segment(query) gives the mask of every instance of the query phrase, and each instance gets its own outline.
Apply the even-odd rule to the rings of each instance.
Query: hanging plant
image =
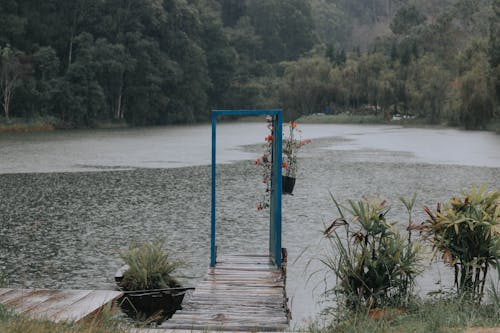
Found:
[[[282,188],[283,194],[288,194],[292,195],[298,168],[298,162],[297,155],[300,148],[312,142],[310,139],[302,140],[300,134],[301,132],[294,120],[283,126],[282,153]],[[270,196],[272,189],[272,146],[274,139],[274,129],[271,117],[266,117],[268,124],[269,134],[265,137],[264,152],[261,157],[255,160],[255,165],[261,166],[262,178],[262,182],[266,185],[265,192],[261,201],[257,206],[257,210],[268,208],[270,203]]]

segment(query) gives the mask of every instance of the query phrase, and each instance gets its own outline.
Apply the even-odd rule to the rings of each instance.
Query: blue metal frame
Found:
[[[211,194],[212,198],[211,203],[211,255],[210,266],[215,268],[216,262],[216,164],[216,125],[218,116],[244,116],[267,115],[272,116],[272,123],[274,130],[274,138],[272,148],[272,174],[271,183],[270,222],[269,251],[271,256],[278,268],[280,268],[282,263],[281,253],[282,211],[282,125],[283,121],[282,114],[282,110],[212,110],[212,177]]]

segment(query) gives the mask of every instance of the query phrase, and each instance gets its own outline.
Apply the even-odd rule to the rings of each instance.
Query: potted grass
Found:
[[[122,310],[132,318],[142,320],[151,318],[155,321],[160,322],[170,318],[176,310],[180,309],[182,301],[186,292],[189,288],[183,288],[178,281],[173,275],[180,264],[171,260],[168,253],[163,250],[160,242],[156,241],[132,245],[127,250],[120,253],[120,258],[124,261],[125,265],[118,270],[115,275],[115,280],[119,289],[124,292],[124,296],[120,303]]]

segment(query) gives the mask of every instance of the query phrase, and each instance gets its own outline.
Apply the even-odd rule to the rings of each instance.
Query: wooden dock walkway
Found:
[[[86,318],[94,314],[107,304],[117,299],[123,295],[122,292],[102,290],[60,290],[38,289],[10,289],[0,288],[0,303],[20,314],[36,319],[47,319],[54,322],[71,321],[78,321]]]
[[[231,331],[283,331],[287,329],[290,317],[287,302],[285,286],[286,271],[275,267],[268,255],[232,255],[218,258],[216,268],[209,268],[208,273],[204,279],[196,288],[191,297],[182,304],[182,310],[177,311],[172,318],[162,324],[159,328],[192,330]]]

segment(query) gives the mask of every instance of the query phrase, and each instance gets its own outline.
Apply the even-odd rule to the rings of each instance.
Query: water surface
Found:
[[[65,131],[50,133],[0,135],[0,264],[10,277],[9,285],[15,287],[66,288],[113,288],[112,274],[121,264],[116,253],[131,242],[161,238],[176,255],[186,263],[182,271],[185,285],[195,285],[205,274],[209,261],[210,191],[210,125],[123,130]],[[467,132],[450,129],[409,129],[387,126],[303,125],[303,136],[315,140],[301,152],[300,169],[294,196],[285,196],[283,200],[283,244],[289,251],[287,290],[292,309],[294,327],[303,326],[320,311],[323,274],[310,275],[322,267],[313,259],[328,250],[322,236],[322,228],[337,216],[329,196],[330,191],[341,201],[369,194],[380,194],[393,203],[392,219],[406,223],[407,217],[396,198],[418,193],[416,220],[423,220],[422,206],[445,200],[474,184],[487,184],[490,189],[498,189],[500,184],[500,136],[484,132]],[[220,253],[247,252],[266,252],[268,237],[267,212],[258,212],[255,207],[264,189],[253,161],[261,151],[260,143],[266,134],[265,124],[235,124],[218,125],[218,179],[218,245]],[[452,273],[443,267],[437,266],[427,270],[419,284],[423,291],[439,289],[438,280],[449,281]],[[334,280],[328,277],[328,287],[333,286]]]

